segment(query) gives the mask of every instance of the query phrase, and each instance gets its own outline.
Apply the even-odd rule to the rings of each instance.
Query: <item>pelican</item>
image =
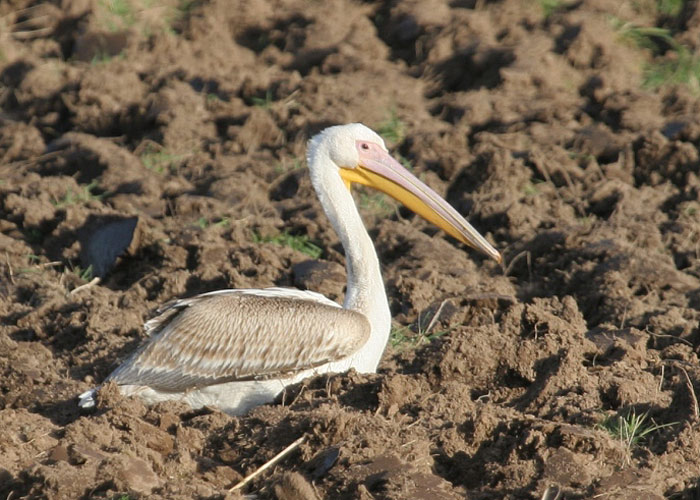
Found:
[[[352,198],[351,185],[355,183],[373,187],[391,196],[455,238],[500,262],[500,253],[438,194],[414,176],[390,155],[381,137],[363,124],[355,123],[327,128],[309,140],[307,158],[311,180],[324,211],[341,241],[346,257],[347,287],[343,307],[316,292],[282,288],[218,290],[165,304],[144,326],[149,338],[105,380],[115,382],[123,395],[138,395],[148,404],[169,400],[183,400],[194,408],[210,406],[239,416],[255,406],[270,402],[289,385],[316,374],[347,371],[350,367],[361,373],[375,373],[390,335],[391,316],[377,255]],[[80,395],[80,407],[87,408],[95,406],[96,388]]]

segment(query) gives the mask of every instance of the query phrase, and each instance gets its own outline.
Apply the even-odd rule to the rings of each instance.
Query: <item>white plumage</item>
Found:
[[[500,260],[498,252],[440,197],[391,158],[379,136],[360,123],[327,128],[309,142],[308,162],[312,182],[322,205],[345,249],[348,286],[343,308],[316,292],[282,288],[220,290],[168,303],[144,327],[150,338],[105,380],[115,382],[124,395],[138,395],[148,403],[173,399],[184,400],[193,407],[216,406],[231,414],[241,414],[254,406],[271,401],[287,386],[313,374],[344,371],[352,367],[361,372],[375,372],[388,339],[391,318],[376,253],[348,189],[353,182],[369,185],[386,192],[462,241]],[[80,395],[80,407],[94,407],[95,389]]]

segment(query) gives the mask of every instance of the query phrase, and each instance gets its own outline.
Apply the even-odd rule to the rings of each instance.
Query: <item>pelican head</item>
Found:
[[[405,168],[389,154],[384,142],[378,134],[363,124],[354,123],[327,128],[309,141],[308,154],[308,162],[312,179],[323,184],[327,175],[339,175],[346,187],[350,190],[353,183],[365,185],[384,192],[460,241],[501,262],[501,254],[450,205],[444,199]],[[319,161],[320,157],[331,161]],[[329,174],[328,169],[335,170]]]
[[[360,123],[352,123],[350,124],[328,127],[311,139],[308,146],[309,165],[312,170],[315,163],[311,160],[321,154],[327,155],[335,166],[339,168],[354,168],[360,164],[360,154],[361,148],[358,143],[365,143],[381,149],[384,153],[388,154],[384,141],[378,134],[368,127]]]

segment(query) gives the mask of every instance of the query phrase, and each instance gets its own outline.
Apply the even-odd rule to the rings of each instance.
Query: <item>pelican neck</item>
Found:
[[[310,161],[310,167],[312,183],[323,208],[341,242],[345,253],[347,277],[347,287],[344,307],[364,314],[370,322],[372,328],[371,339],[365,347],[372,359],[367,361],[370,369],[357,371],[375,371],[388,339],[391,321],[391,317],[378,259],[373,243],[363,223],[352,196],[339,174],[337,166],[325,155],[317,153]]]

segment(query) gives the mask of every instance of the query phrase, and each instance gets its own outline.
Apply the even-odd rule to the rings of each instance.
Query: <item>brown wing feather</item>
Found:
[[[266,297],[232,293],[197,297],[182,302],[180,311],[166,310],[163,315],[150,323],[157,325],[151,338],[108,378],[122,385],[146,385],[164,391],[179,391],[229,381],[271,377],[317,366],[346,357],[359,349],[369,339],[370,325],[365,316],[357,312],[309,300],[292,297]]]

